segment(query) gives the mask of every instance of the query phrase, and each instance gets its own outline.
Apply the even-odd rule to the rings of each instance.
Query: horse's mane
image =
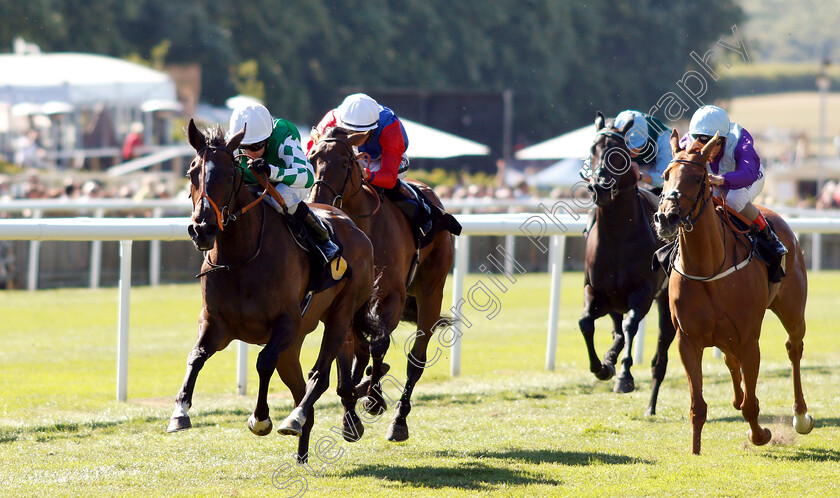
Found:
[[[216,124],[206,129],[204,133],[208,141],[208,145],[217,146],[224,146],[226,143],[225,136],[225,132],[220,124]]]

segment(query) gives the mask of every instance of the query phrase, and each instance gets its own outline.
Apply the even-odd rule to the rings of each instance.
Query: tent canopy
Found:
[[[487,155],[491,152],[488,146],[406,119],[400,118],[408,135],[409,143],[407,154],[410,158],[424,158],[439,159],[475,155]]]
[[[515,158],[521,160],[539,160],[573,158],[580,158],[587,157],[596,134],[595,126],[590,124],[559,136],[537,144],[522,149],[515,153]]]
[[[529,186],[542,187],[548,188],[557,186],[568,187],[572,186],[582,181],[580,174],[583,160],[578,158],[568,158],[557,162],[549,166],[535,174],[526,176],[525,181]]]
[[[0,101],[12,105],[25,102],[43,104],[52,101],[64,102],[74,106],[85,106],[103,102],[118,102],[124,105],[138,105],[151,99],[177,100],[174,81],[165,73],[138,64],[115,58],[93,54],[71,53],[43,53],[39,54],[0,54]]]

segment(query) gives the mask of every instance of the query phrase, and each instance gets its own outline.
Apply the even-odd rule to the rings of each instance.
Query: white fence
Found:
[[[120,265],[117,364],[117,399],[123,401],[127,399],[127,376],[129,305],[131,278],[131,249],[133,240],[188,240],[187,229],[189,218],[62,218],[58,219],[0,219],[0,240],[120,241]],[[551,285],[547,337],[546,368],[550,370],[554,368],[565,236],[579,236],[584,228],[585,219],[553,215],[547,207],[542,213],[531,213],[488,215],[463,214],[455,216],[463,227],[462,237],[456,237],[452,303],[453,309],[459,309],[464,295],[464,282],[468,267],[469,235],[518,235],[526,237],[550,257]],[[840,218],[789,218],[788,223],[797,233],[840,233]],[[238,387],[241,394],[245,393],[247,373],[247,347],[240,342],[238,360]],[[460,340],[454,340],[451,353],[451,374],[455,376],[460,374]],[[514,261],[506,259],[504,263],[505,273],[511,274],[510,268]],[[455,328],[455,335],[460,337],[460,328]]]

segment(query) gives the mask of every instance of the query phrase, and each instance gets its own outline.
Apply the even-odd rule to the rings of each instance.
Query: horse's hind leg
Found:
[[[649,405],[646,415],[651,416],[656,415],[656,408],[659,390],[666,374],[668,362],[668,351],[675,337],[676,332],[671,318],[667,292],[663,292],[661,296],[657,299],[657,304],[659,315],[659,333],[656,352],[651,362],[652,378],[652,387]]]
[[[191,407],[193,394],[198,374],[209,357],[219,350],[219,341],[206,315],[203,311],[200,318],[198,339],[187,359],[187,366],[184,381],[180,390],[176,397],[175,402],[176,407],[171,417],[167,432],[174,432],[191,428],[191,423],[188,411]]]
[[[814,419],[808,414],[801,383],[800,365],[804,347],[804,338],[806,327],[804,315],[804,304],[797,306],[795,302],[787,302],[778,297],[771,308],[781,321],[787,332],[786,348],[791,365],[794,393],[794,415],[793,424],[796,431],[801,434],[809,434],[814,427]]]
[[[342,435],[347,442],[355,442],[359,440],[364,432],[364,427],[355,410],[357,397],[355,393],[352,372],[352,366],[354,355],[354,335],[348,334],[336,359],[338,379],[337,393],[341,399],[344,410],[344,414],[342,418]]]
[[[744,392],[742,388],[742,378],[740,361],[731,354],[724,354],[724,360],[730,372],[733,384],[734,397],[733,398],[733,405],[736,410],[741,410],[744,398]]]
[[[606,311],[599,305],[599,300],[596,296],[591,286],[587,285],[584,290],[584,310],[579,320],[578,324],[586,345],[590,364],[590,371],[600,380],[609,380],[615,375],[614,360],[611,365],[608,361],[604,365],[598,357],[594,344],[595,320],[605,315]]]
[[[748,436],[751,442],[758,446],[763,445],[769,442],[771,438],[771,433],[769,429],[761,427],[758,421],[759,411],[759,401],[756,395],[757,380],[760,366],[760,350],[757,337],[744,346],[741,356],[741,370],[743,375],[744,387],[744,398],[741,408],[742,414],[744,418],[750,425]]]

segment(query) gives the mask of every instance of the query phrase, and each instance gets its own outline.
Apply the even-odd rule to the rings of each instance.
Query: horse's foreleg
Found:
[[[280,354],[291,346],[296,337],[298,325],[289,313],[281,313],[272,325],[272,330],[269,340],[257,357],[256,366],[259,379],[258,396],[255,409],[248,421],[248,427],[256,435],[264,436],[270,433],[272,429],[272,423],[269,416],[269,408],[267,402],[267,395],[271,377],[277,365]]]
[[[707,405],[703,397],[702,388],[703,381],[702,376],[702,347],[695,345],[685,333],[678,331],[678,345],[681,359],[685,369],[691,394],[690,418],[692,425],[692,454],[700,454],[702,430],[707,417]]]
[[[600,380],[608,380],[615,375],[614,360],[612,364],[608,362],[602,363],[597,354],[594,344],[595,320],[606,314],[598,305],[597,299],[591,286],[587,285],[584,290],[584,310],[579,320],[578,324],[586,345],[590,364],[590,371]]]
[[[427,295],[417,294],[418,314],[418,328],[407,365],[407,379],[401,396],[395,407],[395,416],[386,433],[386,439],[396,442],[405,441],[410,437],[406,419],[411,410],[411,398],[414,388],[422,375],[424,369],[431,365],[427,360],[427,349],[436,327],[445,324],[440,318],[443,287],[442,283]]]
[[[630,370],[633,364],[633,345],[639,324],[644,315],[638,308],[632,308],[620,324],[620,331],[617,335],[622,338],[621,345],[624,351],[621,362],[622,366],[614,388],[614,392],[621,393],[628,393],[635,390],[635,384],[634,379]],[[611,314],[615,323],[617,317]],[[615,342],[618,343],[618,337]],[[620,347],[617,351],[621,351]]]
[[[300,355],[301,341],[299,340],[290,348],[279,355],[276,370],[284,384],[289,388],[292,394],[295,407],[301,402],[305,393],[306,385],[299,360]],[[299,463],[306,463],[308,459],[308,451],[309,439],[308,434],[299,438],[296,458]]]
[[[760,364],[760,350],[757,337],[743,348],[741,358],[741,363],[744,385],[744,398],[741,407],[742,415],[749,424],[750,428],[748,435],[751,442],[756,445],[763,445],[767,443],[771,440],[771,433],[769,429],[761,427],[758,422],[759,410],[759,401],[756,395],[757,380]]]
[[[387,404],[382,395],[381,388],[381,379],[390,368],[384,362],[384,357],[390,345],[390,336],[374,341],[370,347],[370,356],[372,360],[372,364],[367,370],[368,374],[364,383],[368,385],[363,407],[366,412],[373,415],[379,415],[387,409]]]
[[[331,317],[325,321],[324,333],[321,343],[320,352],[313,368],[309,373],[309,377],[303,398],[290,415],[285,418],[277,431],[283,434],[300,436],[304,434],[308,437],[314,412],[314,404],[328,388],[331,365],[344,344],[350,321],[350,313],[335,310]]]
[[[355,442],[359,440],[364,432],[364,427],[355,410],[355,406],[357,397],[354,388],[352,373],[352,366],[354,354],[354,347],[355,339],[351,332],[347,336],[343,345],[336,359],[338,378],[338,385],[336,391],[340,398],[344,409],[344,413],[342,419],[342,434],[345,440],[349,442]]]
[[[652,384],[651,395],[648,409],[645,415],[650,416],[655,415],[659,389],[664,379],[667,370],[668,360],[668,351],[675,337],[676,332],[671,319],[670,310],[667,293],[663,291],[663,295],[658,298],[657,303],[659,315],[659,332],[656,352],[651,362],[652,380]]]
[[[175,409],[171,417],[167,432],[174,432],[191,428],[191,422],[188,412],[192,404],[192,398],[198,374],[208,358],[218,350],[218,342],[213,334],[207,318],[202,314],[199,327],[199,338],[188,356],[185,377],[181,388],[175,399]]]
[[[794,403],[793,407],[794,415],[793,424],[796,431],[800,434],[809,434],[814,427],[814,419],[808,414],[802,388],[801,379],[800,364],[804,348],[804,337],[806,329],[804,314],[804,290],[799,294],[803,296],[801,300],[791,299],[777,298],[771,308],[781,321],[787,331],[788,337],[785,344],[792,369],[792,375],[794,394]]]

